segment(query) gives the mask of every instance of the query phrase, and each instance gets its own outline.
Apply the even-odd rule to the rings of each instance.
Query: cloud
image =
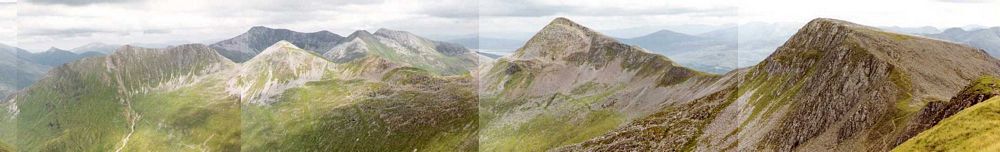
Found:
[[[668,3],[653,1],[620,0],[615,2],[599,1],[579,1],[569,2],[549,0],[481,0],[480,11],[482,16],[498,16],[531,17],[543,16],[564,15],[571,16],[575,15],[592,16],[632,16],[655,15],[673,15],[694,14],[723,15],[736,16],[736,10],[734,6],[727,6],[723,4],[710,7],[701,7],[674,5]]]
[[[141,33],[145,34],[167,34],[172,32],[172,30],[164,29],[149,29],[141,31],[143,32]]]
[[[936,0],[942,2],[960,3],[988,3],[993,1],[995,0]]]
[[[32,36],[50,37],[61,38],[84,37],[92,36],[96,34],[113,34],[117,33],[119,35],[128,34],[126,33],[116,32],[99,30],[97,29],[88,29],[81,28],[77,29],[45,29],[35,30],[24,32],[20,32],[18,36],[34,37]]]
[[[295,1],[279,0],[171,0],[167,1],[153,0],[115,0],[96,2],[40,0],[19,4],[19,20],[16,24],[23,28],[15,30],[21,33],[18,41],[28,50],[36,50],[51,47],[70,48],[93,42],[125,44],[133,43],[210,42],[233,37],[244,32],[253,26],[265,26],[307,32],[326,30],[340,34],[348,34],[355,30],[364,29],[371,30],[382,27],[405,30],[421,35],[465,35],[477,32],[478,2],[463,0],[302,0]]]
[[[434,0],[432,1],[428,0],[426,1],[421,1],[420,11],[417,13],[425,14],[431,16],[447,18],[475,18],[479,17],[479,4],[477,0]]]
[[[75,6],[89,5],[94,4],[115,3],[137,2],[143,0],[26,0],[23,2],[42,4],[66,5]]]
[[[17,11],[16,4],[12,2],[0,2],[0,43],[10,45],[16,45],[17,31],[17,25],[16,21],[17,15]]]
[[[573,9],[567,6],[566,6],[543,3],[542,1],[522,0],[511,0],[507,1],[499,0],[482,0],[480,7],[480,15],[485,16],[517,16],[521,17],[538,16],[547,16],[554,15],[559,12],[565,12]]]

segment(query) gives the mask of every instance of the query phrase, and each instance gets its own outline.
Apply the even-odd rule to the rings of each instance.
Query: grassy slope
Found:
[[[54,78],[48,78],[25,94],[18,97],[20,114],[15,124],[22,129],[15,131],[18,138],[17,147],[25,151],[110,151],[121,147],[121,140],[130,133],[128,116],[138,116],[138,123],[123,151],[302,151],[360,149],[380,151],[408,151],[417,150],[440,151],[473,150],[477,148],[476,86],[468,72],[463,75],[442,77],[435,73],[413,68],[401,68],[390,73],[381,81],[344,80],[331,76],[285,91],[273,105],[239,104],[239,99],[225,92],[228,71],[208,75],[198,81],[181,83],[181,87],[169,90],[147,88],[183,76],[191,76],[184,73],[204,70],[206,59],[185,57],[190,64],[173,62],[168,58],[141,58],[144,62],[132,62],[138,58],[123,58],[115,60],[118,72],[107,70],[105,57],[77,62],[61,68]],[[117,76],[122,78],[123,85],[115,85]],[[139,56],[157,57],[157,54],[134,54]],[[7,146],[0,144],[0,149],[13,149]]]
[[[129,118],[137,118],[138,124],[128,143],[124,150],[146,151],[178,150],[167,146],[186,143],[175,142],[196,140],[202,144],[201,135],[207,133],[198,131],[207,129],[226,130],[232,127],[222,127],[176,122],[193,121],[204,121],[223,114],[211,113],[206,118],[184,117],[187,112],[200,112],[206,109],[223,110],[227,109],[199,105],[204,96],[226,97],[221,88],[209,89],[202,87],[185,87],[178,91],[148,94],[144,92],[163,83],[183,75],[190,76],[194,73],[201,73],[212,63],[221,63],[221,58],[213,58],[212,53],[197,45],[184,45],[172,50],[152,50],[137,48],[130,48],[119,52],[111,56],[85,59],[65,65],[50,72],[50,76],[28,89],[26,93],[18,95],[17,99],[20,112],[17,121],[18,150],[27,151],[109,151],[122,147],[123,139],[131,132]],[[142,146],[143,142],[156,143],[153,147]],[[169,137],[172,140],[157,140]],[[236,112],[228,112],[235,116]]]
[[[126,122],[123,113],[123,108],[118,97],[115,96],[117,89],[111,86],[102,70],[84,71],[76,71],[71,69],[103,69],[101,60],[86,60],[58,69],[58,77],[44,80],[28,91],[29,95],[17,97],[20,111],[17,124],[18,148],[24,151],[94,151],[111,149],[127,131]]]
[[[941,121],[933,127],[924,131],[908,140],[892,151],[941,151],[945,150],[956,151],[1000,151],[1000,145],[994,141],[1000,140],[1000,121],[1000,97],[994,97],[965,109]],[[997,92],[996,87],[1000,85],[1000,79],[992,76],[985,76],[975,81],[965,92],[971,94],[989,94]]]
[[[243,109],[244,137],[243,144],[243,150],[256,151],[324,151],[350,149],[362,149],[376,151],[410,151],[415,150],[448,151],[475,149],[476,112],[475,107],[475,94],[469,75],[458,78],[437,78],[425,73],[400,74],[408,71],[404,68],[390,73],[403,76],[403,79],[378,82],[355,80],[327,79],[308,83],[303,87],[287,90],[277,103],[270,105],[245,105]]]
[[[624,116],[616,111],[604,109],[593,109],[589,106],[594,102],[604,101],[622,88],[606,84],[588,83],[578,86],[568,94],[556,94],[552,96],[538,97],[521,97],[512,99],[502,96],[508,92],[531,85],[531,72],[525,71],[518,71],[491,82],[503,82],[503,84],[487,84],[497,86],[502,85],[504,89],[495,95],[481,94],[480,119],[484,127],[480,135],[483,140],[480,151],[541,151],[569,144],[578,143],[603,134],[614,129],[624,122]],[[534,105],[541,110],[540,115],[535,115],[522,123],[502,124],[498,117],[503,115],[521,110],[518,106],[530,100],[547,101],[547,105]],[[495,75],[513,65],[509,62],[498,60],[497,65],[489,72]]]
[[[15,145],[17,141],[16,134],[17,121],[17,117],[10,111],[5,109],[14,103],[4,101],[0,101],[0,107],[5,108],[0,110],[0,152],[15,151],[16,149]]]
[[[1000,140],[1000,123],[1000,97],[995,97],[991,99],[975,105],[964,110],[942,121],[937,125],[908,140],[894,149],[892,151],[994,151],[1000,151],[1000,145],[996,141]]]
[[[239,129],[233,129],[240,127],[240,112],[238,100],[230,96],[223,90],[224,80],[214,77],[200,83],[170,91],[149,93],[135,98],[134,108],[141,116],[140,122],[136,127],[136,131],[125,150],[130,151],[145,151],[156,150],[173,151],[177,150],[186,151],[239,151],[240,137]]]

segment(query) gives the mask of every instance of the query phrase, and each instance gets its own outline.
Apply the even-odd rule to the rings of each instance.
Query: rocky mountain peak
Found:
[[[55,47],[51,47],[44,52],[57,52],[64,53],[62,52],[69,53],[71,52],[69,51]]]
[[[260,26],[255,26],[246,32],[236,37],[218,42],[209,46],[219,51],[224,56],[231,59],[236,62],[242,62],[248,60],[276,42],[283,40],[290,42],[300,48],[318,53],[324,53],[338,43],[344,37],[327,31],[322,31],[310,33],[303,33],[285,29],[277,29]]]
[[[268,56],[272,54],[276,54],[285,52],[298,51],[305,51],[292,43],[285,40],[282,40],[275,43],[267,48],[255,57],[256,60],[256,58]],[[310,52],[306,52],[303,54],[315,54],[311,52]]]
[[[400,36],[404,35],[409,36],[415,36],[415,35],[409,32],[405,31],[394,30],[386,28],[380,28],[373,34],[377,35],[388,36]]]
[[[925,101],[946,99],[957,93],[970,81],[984,75],[1000,73],[1000,62],[990,57],[981,50],[963,45],[922,37],[883,31],[883,30],[836,19],[818,18],[805,25],[781,47],[761,63],[751,68],[743,86],[761,98],[748,101],[758,113],[760,118],[748,118],[764,125],[776,127],[747,134],[766,137],[759,143],[750,143],[758,148],[785,151],[818,145],[802,145],[813,139],[835,139],[843,141],[857,141],[857,143],[843,143],[838,147],[853,148],[850,144],[863,144],[868,148],[852,149],[847,151],[883,151],[893,146],[896,139],[904,134],[900,131],[887,132],[876,138],[860,133],[875,130],[903,130],[904,122],[891,119],[905,119],[898,116],[915,113]],[[763,121],[775,119],[777,123]],[[781,113],[781,115],[769,115],[769,113]],[[890,125],[871,125],[881,123]]]
[[[638,47],[625,44],[614,38],[609,37],[573,22],[565,18],[556,18],[528,41],[523,47],[519,49],[513,54],[513,58],[524,60],[536,60],[548,62],[568,62],[576,64],[588,64],[597,67],[603,67],[614,61],[625,61],[620,65],[629,66],[628,69],[637,68],[643,66],[668,66],[677,67],[677,65],[662,55],[653,54],[646,50]]]
[[[578,27],[582,27],[582,26],[567,18],[563,17],[558,17],[554,19],[546,26],[561,25]]]
[[[374,36],[374,35],[366,30],[357,30],[352,33],[346,38],[348,41],[360,38],[365,39],[373,38]]]

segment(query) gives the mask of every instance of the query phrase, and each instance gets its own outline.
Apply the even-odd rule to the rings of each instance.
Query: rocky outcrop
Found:
[[[994,97],[1000,95],[1000,79],[993,76],[985,76],[973,82],[955,96],[947,101],[934,101],[928,102],[926,106],[921,109],[915,116],[907,127],[907,132],[900,137],[899,143],[901,143],[923,131],[933,127],[941,121],[967,108]]]
[[[996,151],[1000,150],[1000,145],[995,141],[1000,138],[1000,131],[997,127],[1000,123],[1000,106],[1000,97],[993,97],[970,107],[968,107],[951,116],[946,118],[939,122],[934,126],[924,131],[896,147],[892,151]]]

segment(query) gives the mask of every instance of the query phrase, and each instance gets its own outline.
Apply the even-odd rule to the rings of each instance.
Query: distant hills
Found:
[[[734,69],[753,65],[762,60],[793,34],[798,26],[787,24],[771,24],[754,22],[728,28],[724,28],[696,35],[690,35],[667,30],[663,30],[639,37],[620,39],[625,43],[636,45],[672,58],[682,65],[710,73],[720,74],[728,72]]]
[[[686,66],[702,71],[719,74],[727,72],[737,68],[751,66],[763,60],[795,33],[801,25],[773,23],[760,23],[752,22],[735,27],[719,29],[696,35],[692,35],[675,32],[668,30],[663,30],[638,37],[620,39],[625,43],[636,45],[667,56]],[[961,28],[952,28],[942,31],[937,28],[928,26],[922,27],[903,27],[893,26],[878,28],[894,32],[925,36],[965,44],[985,50],[994,57],[998,57],[1000,46],[1000,28],[976,28],[972,30],[965,30]]]
[[[633,38],[621,39],[624,43],[636,45],[640,47],[648,49],[659,54],[665,55],[677,60],[680,64],[703,71],[717,74],[727,72],[737,68],[737,44],[735,34],[720,36],[697,36],[684,34],[667,30],[663,30],[647,35]]]
[[[968,31],[960,28],[952,28],[948,29],[943,32],[935,34],[929,34],[925,36],[947,40],[959,43],[968,44],[968,45],[986,50],[989,53],[996,58],[1000,58],[1000,27],[989,28],[972,30]]]
[[[45,52],[32,53],[20,48],[0,44],[0,67],[0,75],[3,75],[3,80],[0,80],[0,98],[5,98],[12,93],[25,87],[29,86],[39,79],[44,76],[47,71],[54,67],[83,58],[99,56],[104,56],[101,53],[89,51],[81,53],[76,53],[56,48],[51,48]]]
[[[111,54],[112,52],[122,46],[118,45],[115,45],[102,43],[98,42],[93,42],[95,43],[90,43],[68,50],[74,53],[81,54],[83,54],[89,52],[95,52],[103,54]]]

